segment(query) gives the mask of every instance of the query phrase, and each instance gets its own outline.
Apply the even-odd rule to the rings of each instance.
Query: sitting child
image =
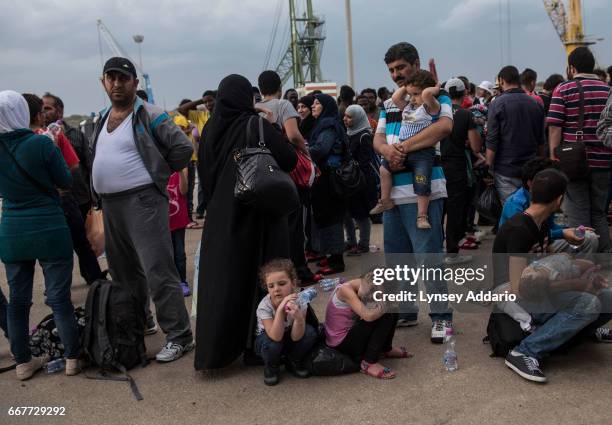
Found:
[[[403,142],[426,128],[438,119],[441,107],[436,97],[439,93],[439,88],[432,74],[427,71],[419,70],[407,79],[405,85],[397,90],[392,97],[394,104],[403,112],[399,140]],[[417,217],[417,228],[422,229],[431,229],[427,213],[431,190],[431,176],[435,155],[435,148],[431,147],[409,153],[404,165],[414,173],[413,189],[417,197],[418,212]],[[392,181],[392,174],[388,162],[384,159],[380,168],[381,192],[381,198],[370,214],[378,214],[395,206],[391,199]],[[405,100],[409,94],[409,101]]]
[[[275,259],[263,266],[260,271],[260,277],[263,287],[269,292],[261,301],[256,311],[257,323],[255,345],[255,353],[261,356],[264,362],[264,384],[269,385],[276,385],[279,381],[281,356],[286,355],[285,368],[295,376],[301,378],[307,378],[310,372],[302,367],[302,360],[315,344],[317,336],[316,330],[310,325],[306,324],[306,309],[300,309],[296,302],[298,295],[296,291],[298,281],[296,271],[292,262],[287,259]]]
[[[381,379],[391,379],[395,377],[395,372],[379,363],[379,358],[407,358],[413,356],[403,347],[391,347],[395,331],[398,314],[385,314],[385,307],[379,303],[370,308],[361,300],[366,298],[373,292],[372,274],[368,273],[362,278],[351,280],[336,287],[327,305],[325,323],[326,344],[331,347],[360,361],[360,368],[362,373]]]

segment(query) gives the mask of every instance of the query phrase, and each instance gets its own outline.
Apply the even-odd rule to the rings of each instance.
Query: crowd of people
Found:
[[[395,377],[395,372],[379,362],[386,357],[409,358],[407,349],[393,345],[395,328],[417,324],[418,304],[403,302],[397,314],[367,301],[373,289],[371,272],[337,285],[328,302],[322,332],[312,311],[298,302],[298,290],[345,270],[344,257],[370,253],[371,223],[382,223],[387,267],[407,252],[432,265],[455,265],[472,260],[459,250],[479,249],[478,224],[493,225],[493,254],[542,254],[536,262],[506,260],[496,264],[492,291],[504,286],[520,297],[517,303],[497,305],[498,309],[516,319],[530,334],[508,353],[505,364],[524,378],[541,383],[547,380],[538,362],[582,332],[602,342],[612,342],[612,334],[603,326],[612,316],[612,296],[605,279],[595,273],[596,264],[584,259],[563,273],[572,253],[607,253],[611,250],[607,219],[612,175],[612,109],[609,84],[595,72],[595,59],[587,47],[576,48],[568,57],[567,78],[552,74],[538,92],[536,71],[505,65],[492,82],[474,84],[461,75],[440,82],[434,65],[423,71],[417,49],[405,41],[389,47],[383,59],[397,90],[341,87],[338,98],[317,91],[301,96],[294,88],[283,92],[281,79],[275,71],[262,71],[255,86],[242,75],[231,74],[197,100],[185,99],[171,112],[150,104],[139,89],[135,66],[126,58],[110,58],[103,67],[101,82],[112,105],[97,115],[91,140],[63,120],[63,101],[57,96],[0,91],[0,194],[4,200],[0,228],[0,258],[5,266],[9,292],[8,302],[0,291],[0,326],[9,340],[19,379],[29,379],[47,359],[30,355],[28,337],[34,268],[37,260],[45,273],[46,303],[51,307],[65,351],[67,375],[79,374],[81,349],[71,296],[73,250],[77,255],[80,272],[87,285],[109,276],[132,291],[146,316],[146,334],[164,331],[167,341],[155,357],[158,362],[175,361],[194,348],[196,370],[225,368],[243,354],[245,362],[264,364],[264,383],[278,384],[281,363],[298,378],[309,377],[303,360],[318,340],[358,361],[362,373],[385,380]],[[237,196],[238,156],[250,147],[273,158],[268,170],[290,176],[294,186],[296,207],[281,213],[244,203]],[[184,300],[192,291],[186,274],[185,229],[201,229],[196,329],[192,330]],[[105,250],[110,270],[102,271],[86,234],[86,222],[91,209],[103,210]],[[430,304],[431,342],[440,344],[453,330],[453,309],[441,297]],[[479,195],[490,186],[504,209],[496,221],[475,220]],[[424,282],[428,293],[447,294],[448,282],[435,280]],[[568,219],[561,226],[554,219],[561,209]]]

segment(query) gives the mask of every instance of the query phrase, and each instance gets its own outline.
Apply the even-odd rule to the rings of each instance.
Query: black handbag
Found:
[[[278,216],[286,215],[295,210],[299,207],[299,200],[297,190],[293,181],[287,173],[280,169],[274,157],[265,144],[263,129],[263,118],[254,116],[248,120],[246,135],[246,143],[244,148],[235,150],[233,155],[236,166],[236,181],[234,191],[234,197],[241,202],[262,212]],[[259,118],[259,139],[257,147],[250,147],[251,129],[253,118]]]
[[[343,156],[341,164],[338,168],[332,169],[331,180],[333,190],[335,194],[341,198],[349,198],[361,190],[364,186],[365,178],[359,164],[352,156],[348,148],[346,139],[342,141],[343,151]]]
[[[568,142],[562,141],[554,150],[555,155],[559,161],[558,166],[561,171],[564,172],[570,181],[584,180],[588,175],[589,171],[585,144],[583,143],[584,107],[584,88],[579,80],[575,80],[579,93],[579,108],[578,129],[576,133],[576,142]]]

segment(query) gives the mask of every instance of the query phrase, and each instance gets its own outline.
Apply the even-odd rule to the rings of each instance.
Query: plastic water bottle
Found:
[[[63,358],[59,358],[54,360],[47,363],[44,368],[46,373],[49,374],[55,373],[61,371],[65,369],[65,359]]]
[[[447,329],[446,333],[445,342],[445,350],[443,358],[443,361],[447,371],[452,372],[456,371],[458,369],[457,354],[455,350],[455,341],[452,329]]]
[[[300,309],[305,309],[312,301],[317,295],[317,291],[315,288],[311,287],[300,292],[296,301],[296,303]]]
[[[345,282],[345,279],[341,277],[336,277],[338,278],[327,278],[321,279],[318,283],[319,286],[323,292],[329,292],[336,288],[339,285]]]
[[[579,239],[584,239],[586,233],[586,229],[584,225],[580,225],[574,229],[574,236]],[[572,251],[577,252],[580,246],[576,245],[571,245],[571,247]]]

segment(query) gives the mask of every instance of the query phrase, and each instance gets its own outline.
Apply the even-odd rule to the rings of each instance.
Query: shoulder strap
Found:
[[[17,167],[21,174],[34,186],[39,190],[45,194],[55,199],[55,197],[51,190],[45,187],[38,181],[27,172],[19,163],[9,148],[5,145],[3,141],[0,141],[0,144],[7,153]]]
[[[584,88],[580,80],[576,78],[575,82],[578,89],[579,95],[579,106],[578,129],[576,135],[577,141],[583,141],[584,112],[584,107],[585,109],[584,100]]]

